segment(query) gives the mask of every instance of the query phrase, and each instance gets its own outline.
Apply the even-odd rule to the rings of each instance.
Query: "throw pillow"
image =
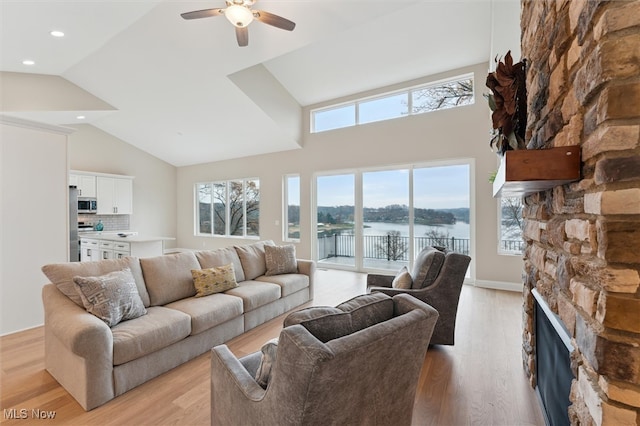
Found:
[[[42,271],[46,276],[59,290],[80,307],[84,308],[82,301],[76,289],[73,279],[76,276],[98,276],[106,274],[110,272],[120,271],[126,268],[130,269],[136,281],[138,292],[146,308],[150,303],[149,295],[147,291],[145,281],[138,258],[134,257],[126,257],[121,259],[102,260],[97,262],[69,262],[54,264],[49,264],[42,267]]]
[[[265,261],[267,269],[265,275],[268,276],[292,273],[297,273],[297,265],[295,249],[295,245],[273,246],[264,245],[265,253]]]
[[[122,321],[137,318],[147,313],[137,289],[135,280],[129,267],[119,271],[115,271],[98,277],[83,277],[77,276],[72,278],[86,310],[102,320],[111,327]]]
[[[201,297],[226,291],[239,286],[236,281],[234,268],[232,263],[218,267],[196,270],[191,270],[196,291],[195,297]]]
[[[272,368],[275,364],[278,345],[278,339],[275,338],[270,340],[263,345],[261,349],[262,354],[260,364],[256,372],[255,381],[265,390],[270,380]]]
[[[404,266],[395,277],[392,282],[392,287],[398,289],[411,289],[412,283],[413,283],[412,278],[406,266]]]
[[[420,252],[416,258],[412,273],[411,273],[413,281],[412,288],[415,289],[425,288],[433,283],[437,277],[444,262],[445,254],[437,249],[432,247],[427,247]]]

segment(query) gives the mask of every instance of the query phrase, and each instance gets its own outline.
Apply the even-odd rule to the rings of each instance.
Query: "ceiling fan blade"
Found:
[[[255,19],[267,24],[284,30],[291,31],[295,28],[295,23],[287,19],[271,13],[263,11],[254,10],[253,13]]]
[[[224,9],[218,8],[208,9],[189,12],[183,13],[181,15],[182,18],[187,20],[205,18],[209,17],[218,16],[224,13]]]
[[[236,36],[238,44],[240,47],[244,47],[248,45],[248,28],[246,27],[235,27]]]

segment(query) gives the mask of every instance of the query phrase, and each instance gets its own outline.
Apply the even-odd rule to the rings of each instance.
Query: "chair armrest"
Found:
[[[255,379],[242,364],[233,354],[226,345],[220,345],[211,349],[211,379],[214,384],[220,384],[220,389],[224,389],[225,392],[232,392],[232,388],[236,391],[240,391],[248,400],[255,401],[259,401],[264,397],[265,391],[255,380]]]
[[[395,277],[391,275],[367,274],[367,287],[384,287],[391,288],[393,280]]]
[[[380,292],[388,295],[392,297],[401,294],[406,294],[411,295],[422,300],[423,297],[420,295],[424,294],[424,289],[399,289],[387,287],[380,287],[372,286],[367,288],[369,293]]]

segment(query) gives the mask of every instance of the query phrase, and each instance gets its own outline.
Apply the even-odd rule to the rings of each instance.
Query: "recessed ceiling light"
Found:
[[[35,65],[35,61],[31,60],[23,60],[22,63],[24,65]]]
[[[54,30],[50,32],[50,35],[54,37],[64,37],[64,32],[58,30]]]
[[[86,117],[83,115],[78,115],[76,118],[80,120],[84,120]]]

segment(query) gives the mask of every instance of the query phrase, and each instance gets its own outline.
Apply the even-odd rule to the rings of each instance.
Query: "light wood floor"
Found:
[[[455,346],[434,346],[429,348],[421,374],[414,410],[413,423],[419,425],[545,425],[536,398],[523,372],[521,357],[521,294],[464,286],[461,298],[457,323]],[[112,425],[209,425],[209,354],[205,354],[152,380],[89,412],[85,411],[44,369],[43,329],[40,327],[0,338],[0,396],[1,424]],[[314,305],[335,305],[365,291],[365,275],[341,271],[319,270]],[[238,357],[258,350],[265,341],[278,336],[284,315],[227,342]],[[55,411],[54,420],[34,419],[31,410]],[[19,416],[26,409],[27,420],[7,419],[12,408]]]

